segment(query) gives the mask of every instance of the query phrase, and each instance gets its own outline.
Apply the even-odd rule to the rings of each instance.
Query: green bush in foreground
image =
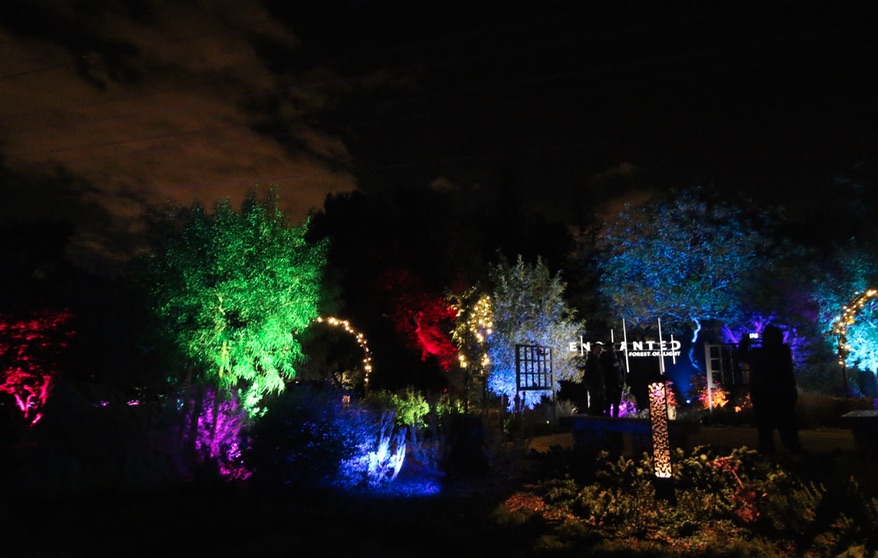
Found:
[[[554,517],[556,523],[551,536],[542,540],[547,548],[580,547],[584,540],[590,541],[590,554],[613,553],[622,548],[651,555],[772,556],[874,556],[878,550],[878,499],[866,496],[852,480],[832,489],[802,479],[746,447],[722,456],[710,447],[700,447],[689,453],[677,450],[674,462],[673,496],[658,491],[649,455],[645,454],[639,461],[602,455],[597,462],[592,482],[585,483],[569,478],[547,481],[540,486],[544,517]]]

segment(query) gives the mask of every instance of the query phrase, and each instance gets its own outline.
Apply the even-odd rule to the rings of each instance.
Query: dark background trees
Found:
[[[438,183],[430,186],[401,188],[374,194],[361,192],[329,196],[321,210],[313,214],[309,239],[330,239],[327,272],[329,290],[338,296],[327,304],[326,310],[346,318],[366,334],[373,349],[376,384],[391,388],[401,387],[413,382],[434,389],[447,387],[446,372],[437,358],[425,358],[400,332],[415,326],[413,322],[401,327],[397,322],[400,317],[409,320],[421,310],[416,305],[479,285],[487,287],[490,264],[503,257],[513,260],[520,255],[533,264],[539,256],[556,273],[568,260],[573,238],[563,223],[546,219],[526,210],[510,190],[497,195],[494,189],[480,186],[459,187]]]

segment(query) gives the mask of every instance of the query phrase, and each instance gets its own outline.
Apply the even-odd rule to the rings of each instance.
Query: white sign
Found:
[[[681,355],[681,342],[673,339],[670,341],[665,341],[651,340],[624,342],[619,343],[617,348],[615,343],[614,349],[620,351],[625,351],[628,357],[676,357]],[[579,342],[569,342],[569,352],[578,352],[582,355],[591,350],[591,342],[584,342],[581,337]]]

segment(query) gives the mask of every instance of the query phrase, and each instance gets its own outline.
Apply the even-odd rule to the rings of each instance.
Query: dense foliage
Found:
[[[458,350],[458,362],[460,374],[458,378],[458,389],[465,408],[469,409],[471,404],[478,404],[484,392],[485,384],[491,361],[488,352],[487,339],[493,332],[492,297],[475,286],[461,292],[448,295],[449,302],[456,311],[456,319],[450,336]]]
[[[579,374],[572,357],[576,354],[568,352],[569,344],[577,339],[584,326],[576,320],[575,311],[566,304],[563,295],[566,286],[559,274],[552,275],[544,261],[538,257],[535,264],[527,264],[520,255],[514,265],[503,259],[492,268],[491,278],[493,286],[492,301],[492,329],[487,341],[490,370],[487,384],[492,393],[506,397],[508,408],[515,408],[517,398],[519,407],[531,408],[540,401],[542,397],[552,395],[547,391],[519,391],[517,384],[516,363],[516,344],[535,345],[552,349],[554,390],[559,389],[559,381],[572,379]]]
[[[758,223],[741,208],[717,198],[702,188],[696,187],[654,198],[642,205],[629,205],[602,228],[596,242],[603,256],[599,289],[608,301],[612,315],[622,316],[629,323],[654,322],[658,317],[669,325],[688,326],[697,332],[706,320],[734,323],[742,320],[749,296],[748,285],[768,265],[772,241],[762,223]]]
[[[586,477],[575,475],[543,482],[535,494],[540,502],[523,506],[520,499],[506,503],[518,513],[529,513],[547,519],[555,526],[544,541],[556,550],[581,548],[585,545],[595,545],[601,549],[645,553],[651,555],[769,556],[784,555],[809,556],[870,555],[878,549],[878,499],[865,495],[852,480],[841,487],[828,487],[802,477],[746,448],[737,449],[726,455],[706,445],[690,451],[676,449],[672,486],[657,485],[649,455],[644,454],[640,460],[602,455]]]
[[[418,353],[422,362],[432,358],[444,372],[448,372],[456,360],[457,349],[452,342],[449,332],[453,326],[457,313],[441,294],[431,293],[414,273],[403,270],[393,270],[384,275],[384,284],[385,296],[391,300],[389,314],[392,320],[394,329],[405,341],[409,348]]]
[[[218,203],[211,214],[198,204],[183,208],[173,208],[153,216],[154,248],[148,259],[144,277],[156,312],[179,350],[202,375],[204,380],[230,392],[240,391],[242,404],[254,415],[264,393],[283,391],[286,381],[294,377],[296,364],[303,356],[297,335],[318,316],[325,243],[309,244],[304,239],[307,223],[292,228],[278,206],[276,190],[271,190],[262,200],[252,191],[242,204],[240,212],[234,210],[228,200]]]
[[[259,485],[274,486],[289,485],[379,489],[393,481],[401,469],[413,429],[420,429],[423,417],[430,409],[422,398],[378,392],[366,400],[345,395],[343,391],[299,382],[281,394],[273,395],[267,413],[256,421],[249,433],[249,445],[244,459],[252,474],[252,480]]]
[[[833,335],[837,323],[844,318],[849,307],[852,323],[844,325],[844,351],[845,365],[851,368],[870,373],[873,378],[878,374],[878,354],[875,350],[878,332],[878,315],[874,298],[857,296],[878,287],[878,258],[866,249],[862,244],[851,239],[836,251],[815,281],[812,291],[818,310],[819,332],[826,336],[833,345],[833,349],[838,353],[840,339]],[[874,378],[868,386],[853,384],[853,388],[867,391],[875,383]]]

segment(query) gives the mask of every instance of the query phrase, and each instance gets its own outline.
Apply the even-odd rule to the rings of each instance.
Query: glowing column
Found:
[[[654,484],[657,498],[671,502],[675,501],[673,485],[671,456],[669,434],[668,403],[666,382],[652,382],[649,387],[650,420],[652,433],[653,449]]]
[[[659,318],[658,322],[659,340],[659,357],[661,376],[661,380],[649,384],[650,421],[652,434],[653,448],[653,463],[655,478],[656,495],[660,498],[673,501],[672,469],[670,445],[668,408],[667,385],[664,378],[664,344],[662,338],[661,321]]]
[[[652,430],[654,473],[657,478],[671,478],[672,474],[670,445],[669,438],[669,425],[666,386],[665,382],[654,382],[649,385],[649,395],[650,415]]]

